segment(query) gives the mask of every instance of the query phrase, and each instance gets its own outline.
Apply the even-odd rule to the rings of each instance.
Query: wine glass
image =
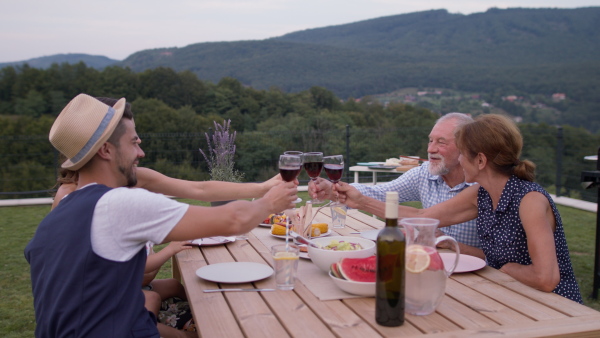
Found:
[[[284,155],[293,155],[300,156],[302,159],[303,152],[299,151],[286,151],[285,150]],[[299,203],[303,200],[299,197],[293,202],[295,203]]]
[[[300,172],[302,168],[302,157],[297,155],[289,155],[285,154],[280,156],[279,161],[279,171],[283,180],[287,182],[290,182],[296,179]],[[286,236],[286,245],[289,240],[289,231],[290,221],[292,217],[295,217],[295,213],[294,209],[288,209],[283,212],[287,215]],[[294,202],[297,203],[297,200]]]
[[[286,151],[285,150],[284,155],[293,155],[302,156],[303,154],[303,152],[299,151]]]
[[[315,183],[321,172],[323,168],[323,152],[308,152],[303,154],[303,164],[304,168],[311,180]],[[311,203],[317,204],[324,202],[317,198],[311,199]]]
[[[290,182],[296,179],[300,172],[302,168],[302,160],[301,156],[295,155],[289,155],[283,154],[285,155],[280,155],[279,162],[279,170],[283,180],[287,182]]]
[[[331,182],[335,184],[341,179],[343,172],[344,168],[344,164],[343,155],[333,155],[331,156],[327,156],[323,157],[323,163],[325,171],[327,175]]]
[[[327,156],[323,158],[324,168],[327,175],[331,182],[335,184],[341,179],[343,172],[344,168],[344,164],[343,155],[335,155],[331,156]],[[331,203],[330,207],[332,214],[332,228],[341,228],[345,227],[345,221],[347,209],[346,205],[340,202],[336,198],[335,202]]]

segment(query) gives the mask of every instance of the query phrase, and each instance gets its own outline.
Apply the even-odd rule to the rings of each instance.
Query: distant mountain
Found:
[[[87,66],[101,70],[108,66],[116,64],[120,60],[115,60],[104,56],[81,54],[57,54],[54,55],[35,58],[23,61],[4,63],[0,63],[0,68],[8,66],[17,66],[27,64],[32,67],[44,69],[49,68],[53,63],[61,64],[63,63],[76,64],[83,61]]]
[[[539,93],[566,92],[572,98],[594,95],[590,88],[599,88],[600,56],[600,7],[573,9],[491,9],[485,12],[466,15],[448,13],[445,9],[390,16],[342,25],[306,30],[266,40],[192,44],[182,48],[167,48],[141,51],[131,55],[118,64],[139,71],[159,67],[169,67],[178,71],[189,70],[195,73],[202,79],[217,82],[224,77],[232,77],[253,88],[264,89],[275,86],[287,91],[300,91],[316,85],[325,87],[343,98],[388,92],[405,87],[440,87],[487,92],[505,88],[520,92]]]
[[[485,12],[466,15],[449,13],[445,10],[434,10],[384,17],[352,23],[294,32],[273,39],[229,42],[198,43],[181,48],[161,48],[136,52],[121,62],[104,57],[81,54],[56,55],[19,62],[42,68],[48,67],[53,63],[76,63],[82,61],[91,67],[101,69],[109,65],[128,67],[138,72],[159,67],[168,67],[178,71],[190,70],[203,80],[217,82],[226,77],[236,78],[244,84],[259,89],[277,87],[288,92],[296,92],[315,86],[325,87],[341,98],[356,97],[391,92],[401,88],[413,87],[447,88],[481,93],[528,94],[550,95],[555,92],[566,93],[568,98],[582,102],[589,101],[600,107],[600,100],[595,89],[600,87],[600,7],[571,9],[528,9],[524,8],[502,9],[492,8]],[[3,63],[0,67],[13,64]]]
[[[484,65],[494,64],[499,65],[554,63],[571,63],[597,60],[600,50],[600,7],[595,8],[563,9],[491,9],[484,13],[477,13],[469,15],[450,14],[445,10],[434,10],[379,18],[355,23],[290,33],[275,39],[282,41],[316,44],[334,47],[384,52],[415,60],[441,62],[466,62]]]

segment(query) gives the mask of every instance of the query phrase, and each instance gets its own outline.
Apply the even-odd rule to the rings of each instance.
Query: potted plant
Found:
[[[241,182],[243,178],[244,174],[234,168],[234,159],[236,147],[235,144],[236,132],[230,133],[230,126],[231,120],[227,120],[220,124],[214,121],[215,130],[213,134],[205,133],[209,150],[205,153],[201,148],[199,150],[208,164],[208,168],[211,180],[233,182]],[[229,202],[228,200],[223,202],[211,202],[212,206]]]

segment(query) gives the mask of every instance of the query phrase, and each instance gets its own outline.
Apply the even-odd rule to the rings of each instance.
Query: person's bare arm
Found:
[[[399,205],[399,218],[416,217],[421,217],[434,218],[440,220],[440,227],[462,223],[476,218],[478,213],[477,206],[477,193],[480,185],[474,185],[467,188],[452,198],[425,209],[419,209],[411,207]],[[340,202],[345,203],[350,207],[372,213],[383,218],[385,217],[385,203],[381,201],[363,195],[355,188],[344,182],[339,182],[334,185],[334,190],[338,192]]]
[[[162,242],[180,241],[206,237],[235,235],[249,232],[270,214],[280,212],[294,207],[293,201],[297,198],[297,189],[294,182],[281,182],[271,189],[261,198],[252,202],[243,200],[233,202],[217,207],[210,207],[190,206],[184,216]]]
[[[482,249],[477,248],[457,241],[459,248],[460,254],[464,254],[477,257],[485,260],[485,256]],[[443,249],[454,250],[454,246],[448,241],[441,241],[436,247]],[[437,237],[445,235],[439,228],[436,232]]]
[[[170,243],[165,247],[161,250],[155,253],[148,255],[145,268],[145,273],[152,272],[159,269],[166,262],[173,256],[183,250],[191,249],[192,247],[186,244],[190,242],[186,241],[175,241]]]
[[[257,198],[261,197],[274,186],[283,181],[279,174],[262,183],[237,183],[217,181],[190,181],[177,179],[169,177],[151,169],[139,167],[137,171],[138,184],[135,186],[154,192],[181,198],[186,198],[204,201],[217,201],[250,198]]]
[[[524,196],[519,207],[519,215],[527,236],[527,244],[532,263],[529,265],[523,265],[516,263],[508,263],[499,269],[508,274],[517,280],[527,285],[543,291],[550,292],[554,290],[560,281],[560,274],[554,239],[554,233],[556,225],[556,221],[548,200],[544,195],[538,192],[530,192]]]

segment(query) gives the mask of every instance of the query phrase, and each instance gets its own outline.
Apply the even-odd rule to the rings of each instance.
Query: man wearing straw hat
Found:
[[[49,137],[54,147],[69,158],[62,164],[63,168],[79,171],[79,189],[65,197],[59,205],[42,220],[34,236],[25,249],[25,256],[30,265],[36,317],[36,336],[41,337],[159,337],[155,318],[144,306],[144,297],[140,288],[146,259],[145,242],[161,243],[222,235],[233,235],[248,232],[269,215],[292,207],[296,194],[295,184],[282,182],[271,189],[263,198],[253,201],[237,201],[215,208],[190,206],[142,189],[130,189],[136,182],[136,169],[139,158],[144,156],[132,116],[124,113],[125,98],[111,107],[86,94],[80,94],[65,107],[52,126]]]

